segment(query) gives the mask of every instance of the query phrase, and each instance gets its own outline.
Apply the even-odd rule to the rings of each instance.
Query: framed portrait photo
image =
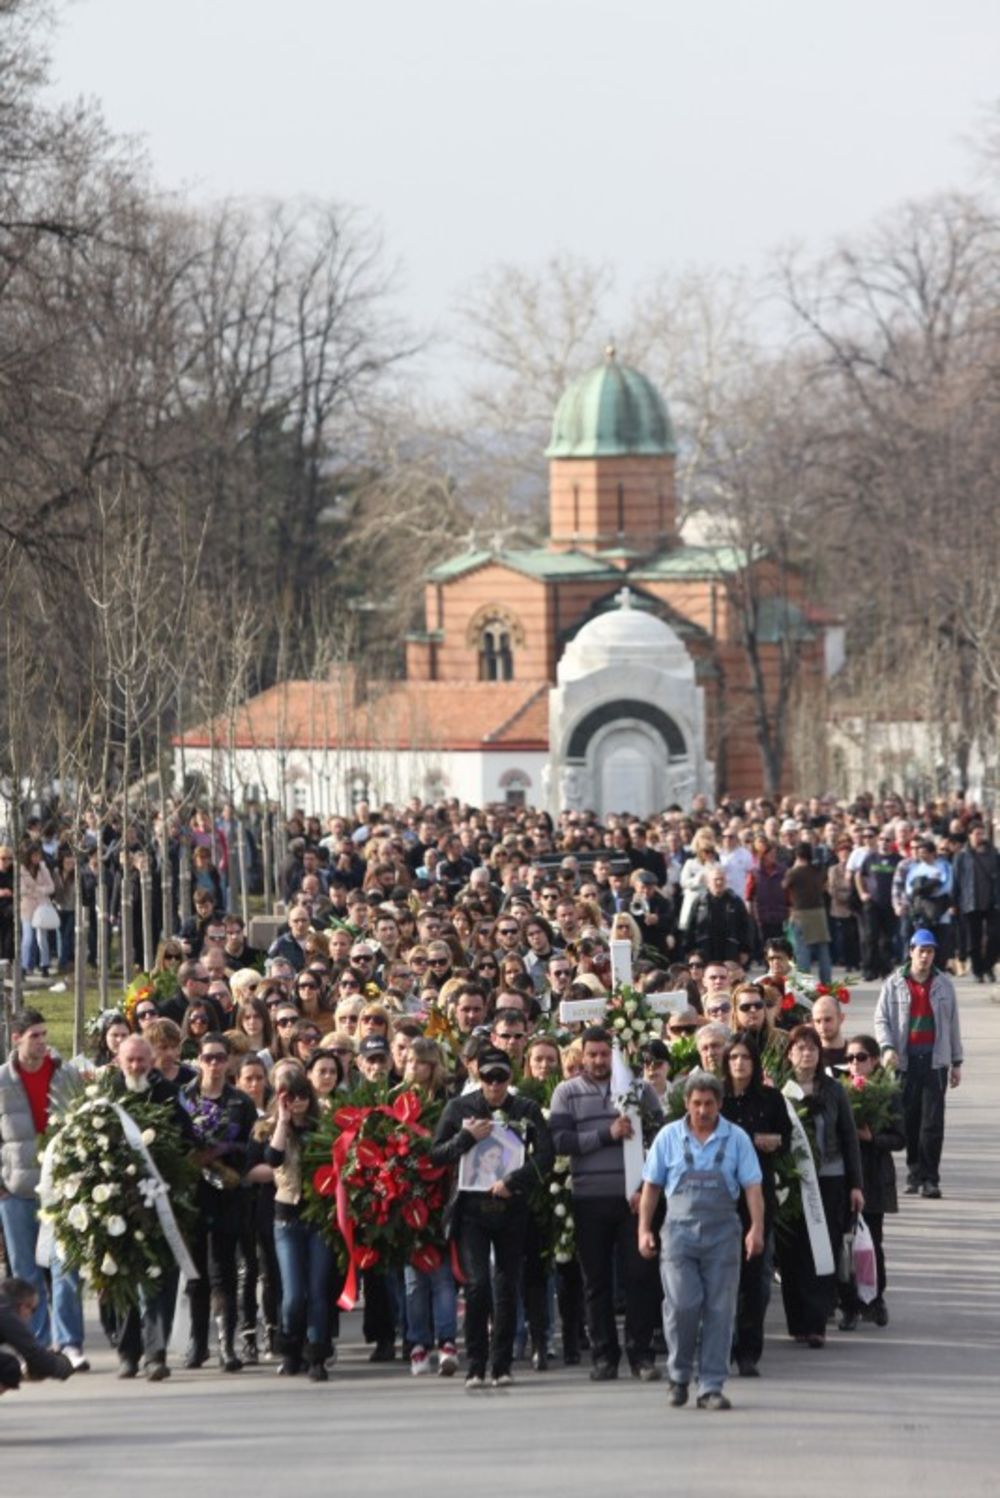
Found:
[[[461,1157],[459,1169],[459,1191],[487,1192],[524,1164],[525,1156],[524,1142],[518,1133],[507,1126],[494,1122],[491,1134],[477,1143]]]

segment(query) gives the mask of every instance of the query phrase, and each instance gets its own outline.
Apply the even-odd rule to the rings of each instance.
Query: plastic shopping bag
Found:
[[[858,1298],[864,1304],[871,1304],[877,1297],[878,1292],[877,1279],[877,1267],[874,1243],[868,1226],[863,1216],[859,1214],[857,1220],[853,1241],[853,1272]]]

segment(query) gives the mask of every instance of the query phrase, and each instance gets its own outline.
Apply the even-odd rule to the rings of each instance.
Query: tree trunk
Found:
[[[83,1051],[85,1029],[86,953],[88,933],[85,908],[83,902],[82,876],[86,865],[86,850],[81,846],[75,850],[74,909],[74,922],[73,1015],[73,1053],[78,1056]]]
[[[192,913],[192,880],[190,846],[186,838],[182,835],[179,860],[180,910],[180,915],[182,923],[190,918]]]
[[[147,973],[151,973],[155,962],[155,945],[153,939],[154,926],[153,917],[153,879],[149,861],[151,854],[147,852],[140,869],[140,889],[143,943],[143,970]]]
[[[265,799],[261,820],[261,850],[263,873],[264,911],[269,914],[274,901],[274,877],[272,835],[270,815],[270,809]]]

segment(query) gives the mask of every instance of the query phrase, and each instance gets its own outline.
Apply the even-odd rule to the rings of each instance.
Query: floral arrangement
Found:
[[[229,1145],[238,1137],[239,1127],[219,1101],[197,1095],[192,1097],[183,1092],[180,1097],[181,1105],[189,1115],[197,1147],[194,1159],[201,1168],[202,1180],[217,1190],[234,1190],[241,1184],[241,1172],[221,1159]]]
[[[781,1015],[786,1024],[808,1022],[811,1017],[811,1006],[816,999],[827,996],[835,997],[841,1006],[846,1007],[851,1001],[851,991],[846,983],[828,985],[813,979],[810,973],[804,973],[793,967],[785,977],[784,995],[781,1006]]]
[[[700,1065],[700,1060],[695,1035],[687,1035],[679,1037],[669,1044],[670,1057],[668,1065],[668,1075],[671,1080],[684,1076]]]
[[[175,979],[170,973],[163,972],[158,974],[138,973],[127,988],[122,1009],[127,1020],[132,1024],[134,1010],[140,1001],[151,1000],[159,1006],[172,996],[176,986]]]
[[[136,1093],[113,1099],[96,1083],[89,1083],[53,1121],[45,1138],[41,1219],[50,1226],[63,1263],[79,1272],[92,1290],[121,1313],[138,1304],[140,1292],[154,1293],[176,1259],[156,1204],[166,1188],[175,1219],[189,1221],[196,1175],[169,1106],[151,1103]],[[129,1143],[118,1107],[135,1123],[138,1142]],[[143,1145],[162,1180],[151,1173]]]
[[[881,1071],[869,1077],[853,1076],[841,1078],[841,1084],[847,1093],[857,1129],[867,1128],[874,1136],[900,1127],[902,1088],[894,1073],[890,1071]]]
[[[641,1051],[650,1040],[663,1038],[664,1020],[650,1011],[644,996],[628,984],[617,985],[608,1001],[606,1021],[608,1028],[617,1040],[625,1058],[634,1071],[641,1070]]]
[[[570,1171],[570,1159],[565,1156],[558,1156],[554,1162],[553,1175],[548,1187],[551,1221],[551,1229],[543,1255],[558,1264],[571,1262],[575,1256],[576,1246]]]
[[[357,1273],[377,1267],[398,1268],[407,1263],[429,1272],[444,1260],[443,1210],[447,1197],[447,1167],[434,1166],[430,1159],[430,1129],[426,1121],[433,1107],[412,1089],[397,1095],[392,1102],[350,1103],[327,1115],[311,1137],[307,1156],[306,1195],[308,1217],[331,1238],[347,1276],[340,1304],[348,1310],[357,1301]]]

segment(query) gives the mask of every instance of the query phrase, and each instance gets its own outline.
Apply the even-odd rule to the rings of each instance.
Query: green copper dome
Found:
[[[587,458],[628,455],[673,455],[677,449],[671,421],[664,401],[650,380],[640,372],[617,361],[613,348],[609,348],[603,363],[574,381],[562,395],[554,415],[551,440],[545,455],[551,458]]]

